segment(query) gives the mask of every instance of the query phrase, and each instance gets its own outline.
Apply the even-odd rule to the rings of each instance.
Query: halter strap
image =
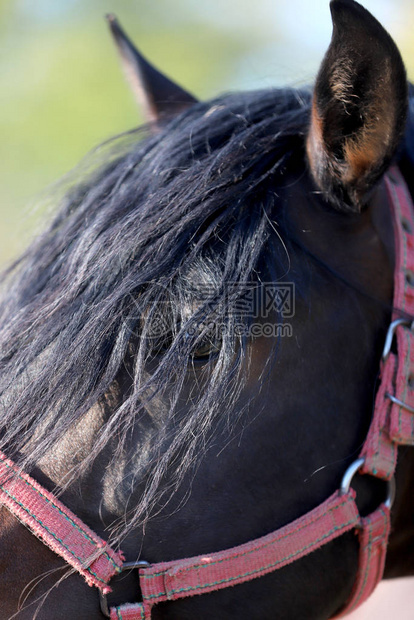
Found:
[[[391,207],[391,213],[393,221],[395,253],[393,312],[392,322],[387,335],[381,366],[380,383],[375,402],[373,418],[360,457],[363,462],[360,472],[384,480],[391,480],[396,472],[398,445],[414,445],[414,395],[410,379],[414,369],[414,334],[412,328],[412,321],[407,318],[414,315],[414,206],[403,176],[395,165],[386,175],[385,182]],[[381,506],[369,517],[362,519],[359,531],[360,548],[358,573],[351,596],[345,608],[338,617],[342,617],[353,611],[369,597],[383,576],[390,526],[389,516]],[[396,338],[396,350],[392,348]]]
[[[199,594],[203,594],[239,584],[267,574],[285,566],[301,558],[348,531],[358,526],[360,520],[355,500],[355,493],[351,490],[345,495],[336,492],[326,501],[302,517],[270,534],[245,544],[227,550],[182,560],[156,564],[140,570],[140,581],[143,603],[135,609],[141,608],[145,618],[150,618],[151,607],[161,602],[175,600]],[[132,619],[140,616],[124,615],[125,612],[132,613],[132,607],[123,606],[117,609],[112,609],[111,619]]]
[[[116,552],[102,539],[98,536],[52,494],[35,481],[32,477],[20,471],[18,467],[0,451],[0,503],[7,507],[11,513],[47,546],[83,576],[89,585],[98,587],[104,592],[110,592],[109,582],[114,575],[121,571],[124,559],[122,553]]]
[[[360,548],[358,573],[350,599],[337,618],[342,617],[356,608],[371,594],[383,575],[390,524],[389,503],[384,503],[368,517],[361,518],[355,500],[355,494],[348,482],[346,487],[300,518],[268,535],[231,549],[186,559],[159,563],[138,568],[143,602],[111,608],[107,615],[113,620],[150,620],[152,607],[158,603],[206,593],[246,582],[281,568],[314,551],[350,530],[357,529],[359,536]],[[411,323],[406,317],[414,315],[414,208],[401,173],[394,166],[385,178],[394,220],[396,259],[394,291],[394,319],[389,331],[381,367],[381,383],[377,394],[372,422],[358,462],[350,467],[353,474],[359,467],[362,473],[390,481],[395,471],[398,445],[414,445],[414,374],[414,336]],[[114,575],[122,570],[123,554],[113,550],[57,499],[0,453],[0,501],[41,540],[81,574],[89,584],[97,587],[104,595],[110,591],[109,582]],[[397,347],[395,351],[391,345],[395,334]]]
[[[390,328],[384,353],[381,370],[381,384],[376,397],[374,417],[361,454],[365,461],[362,472],[387,480],[392,479],[396,466],[398,445],[414,445],[414,335],[412,319],[407,318],[414,315],[414,209],[409,192],[398,168],[392,168],[386,179],[386,183],[390,201],[393,206],[395,248],[394,303],[393,323]],[[392,350],[392,342],[395,337],[397,345],[396,350]]]

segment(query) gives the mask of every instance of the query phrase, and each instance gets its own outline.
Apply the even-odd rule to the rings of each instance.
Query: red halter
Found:
[[[354,610],[370,595],[382,577],[389,534],[392,481],[396,465],[398,445],[414,445],[414,389],[410,388],[411,370],[414,366],[414,335],[412,321],[405,317],[414,315],[414,208],[407,188],[399,170],[393,167],[385,179],[393,214],[396,254],[394,285],[394,316],[386,340],[381,367],[381,383],[377,394],[372,422],[359,459],[348,468],[339,491],[304,516],[268,535],[231,549],[181,560],[152,564],[146,562],[124,563],[122,552],[115,552],[57,499],[0,453],[0,501],[45,544],[58,554],[84,577],[88,584],[100,588],[102,613],[113,620],[150,620],[152,607],[158,603],[210,592],[245,582],[274,571],[308,554],[350,530],[357,530],[360,543],[359,567],[351,597],[337,619]],[[390,482],[390,498],[369,516],[361,519],[355,500],[355,492],[349,487],[356,471]],[[111,590],[108,584],[115,574],[131,568],[138,568],[142,602],[108,608],[105,595]],[[391,347],[396,336],[397,354]]]

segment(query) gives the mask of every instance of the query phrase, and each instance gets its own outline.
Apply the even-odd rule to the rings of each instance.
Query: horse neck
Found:
[[[414,484],[414,447],[400,447],[396,475],[396,496],[392,512],[392,525],[385,570],[385,578],[405,577],[414,575],[414,496],[413,492]]]

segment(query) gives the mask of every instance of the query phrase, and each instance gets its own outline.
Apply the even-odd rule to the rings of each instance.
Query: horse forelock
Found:
[[[141,451],[147,458],[144,469],[153,465],[152,482],[131,522],[146,515],[171,462],[179,460],[179,477],[196,461],[197,447],[203,443],[219,410],[236,398],[242,383],[241,371],[243,352],[235,356],[236,346],[243,346],[229,329],[224,336],[220,353],[202,394],[185,420],[172,424],[175,404],[187,371],[187,363],[193,344],[186,336],[188,325],[210,312],[217,312],[225,303],[225,283],[230,282],[240,291],[265,268],[263,258],[276,208],[275,188],[293,160],[303,159],[303,143],[309,116],[310,95],[289,90],[225,96],[209,103],[198,104],[173,121],[161,133],[143,140],[131,133],[104,148],[105,163],[97,168],[88,161],[76,171],[76,183],[71,185],[51,225],[3,276],[4,293],[0,308],[1,332],[0,387],[2,448],[29,469],[58,444],[63,434],[76,427],[93,405],[107,404],[110,393],[118,393],[93,444],[64,482],[68,485],[85,471],[115,436],[120,442],[113,456],[119,457],[134,426],[150,425]],[[152,350],[147,338],[149,321],[142,321],[142,316],[158,320],[156,313],[166,294],[170,302],[162,308],[174,334],[172,345],[154,372],[147,372]],[[168,390],[169,410],[148,422],[148,409]],[[127,364],[131,383],[126,393],[115,387]],[[200,290],[208,286],[210,293],[208,305],[200,301]]]

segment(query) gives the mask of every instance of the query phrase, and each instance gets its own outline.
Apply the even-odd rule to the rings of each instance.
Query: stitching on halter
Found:
[[[76,555],[71,548],[70,548],[51,530],[32,512],[14,496],[7,490],[1,487],[3,492],[14,501],[32,518],[54,538],[58,542],[77,560],[83,565],[84,570],[89,572],[97,579],[104,584],[107,582],[101,578],[88,566],[84,565],[84,560]]]
[[[182,571],[178,571],[183,573],[187,570],[197,569],[203,569],[242,557],[245,557],[260,550],[263,550],[274,545],[274,544],[294,535],[325,517],[325,514],[316,514],[312,519],[293,530],[285,533],[279,537],[259,545],[253,549],[249,549],[242,552],[233,554],[229,557],[221,558],[215,561],[204,564],[200,563],[191,565],[189,568],[183,567]],[[141,578],[148,579],[165,575],[168,571],[168,568],[156,573],[146,574],[144,571]],[[344,524],[333,526],[328,535],[339,529],[347,526],[355,520],[350,518],[350,521]],[[303,551],[309,545],[305,545],[304,547],[296,552],[278,560],[275,565]],[[341,503],[333,507],[331,513],[341,508],[347,504],[348,500],[344,499]]]
[[[40,489],[33,485],[24,477],[19,474],[15,474],[19,479],[33,490],[56,510],[91,543],[96,544],[97,540],[93,538],[77,523],[58,506]],[[3,487],[1,484],[0,488],[22,507],[27,512],[44,527],[48,530],[50,534],[56,538],[74,557],[80,561],[83,559],[77,557],[70,549],[65,546],[65,544],[50,531],[41,521],[37,520],[36,516],[32,513]],[[119,567],[106,550],[101,553],[103,554],[113,565],[118,571]],[[9,469],[13,468],[5,461],[2,463]],[[84,567],[89,570],[87,566]],[[93,571],[89,571],[93,574]]]

